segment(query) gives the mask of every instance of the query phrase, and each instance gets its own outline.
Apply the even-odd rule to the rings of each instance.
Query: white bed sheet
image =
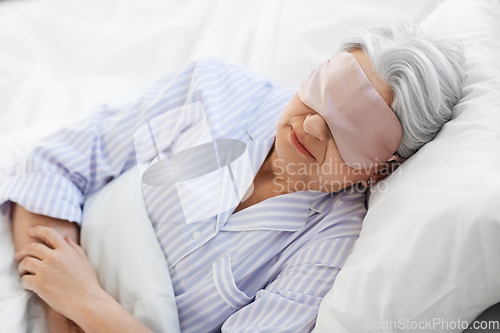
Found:
[[[9,0],[0,2],[0,74],[0,134],[6,134],[31,125],[62,118],[72,118],[89,113],[96,104],[103,102],[126,102],[133,99],[152,81],[185,65],[192,60],[207,56],[215,56],[237,62],[286,86],[298,85],[309,71],[335,52],[337,42],[351,27],[400,19],[419,22],[437,6],[439,0],[412,1],[408,0],[351,1],[305,0],[192,0],[184,1],[140,0],[76,0],[69,2],[62,0]]]
[[[215,56],[242,64],[263,76],[269,77],[286,87],[297,85],[308,72],[336,51],[338,41],[352,27],[404,19],[419,23],[442,1],[384,0],[331,1],[323,0],[260,0],[256,1],[210,0],[169,1],[157,0],[72,0],[7,0],[0,2],[0,92],[0,181],[7,171],[35,142],[55,129],[90,113],[97,103],[121,103],[133,100],[153,81],[201,57]],[[26,310],[32,318],[43,316],[38,307],[28,307],[29,292],[22,297],[13,297],[13,292],[19,292],[19,279],[16,272],[10,226],[4,219],[0,219],[0,332],[32,332],[31,326],[22,320]]]

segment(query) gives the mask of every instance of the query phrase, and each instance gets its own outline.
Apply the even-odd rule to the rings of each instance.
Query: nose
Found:
[[[326,141],[328,138],[329,128],[322,116],[316,113],[317,114],[308,114],[305,119],[303,125],[305,132],[316,137],[321,141]]]

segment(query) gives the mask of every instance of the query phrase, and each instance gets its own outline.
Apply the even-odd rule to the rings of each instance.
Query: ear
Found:
[[[369,178],[371,186],[375,183],[384,179],[397,169],[401,163],[400,163],[396,161],[390,161],[381,164],[377,166],[373,175]]]

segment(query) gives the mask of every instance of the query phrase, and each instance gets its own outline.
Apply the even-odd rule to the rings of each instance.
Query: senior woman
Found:
[[[134,136],[144,123],[153,136],[152,120],[164,113],[161,137],[154,149],[159,161],[161,152],[169,153],[174,146],[183,147],[199,134],[201,119],[177,112],[165,113],[200,101],[212,138],[244,141],[252,171],[253,183],[236,204],[211,216],[189,222],[174,186],[141,183],[144,203],[169,267],[183,332],[244,332],[305,332],[313,329],[320,302],[331,287],[357,239],[366,210],[364,189],[389,174],[393,164],[398,165],[432,139],[451,115],[452,107],[459,101],[464,75],[464,57],[462,44],[452,39],[433,39],[408,22],[397,22],[390,25],[352,31],[342,42],[339,51],[308,75],[298,88],[285,89],[235,64],[212,58],[197,61],[157,82],[138,102],[118,108],[102,106],[85,121],[68,127],[54,134],[34,149],[6,181],[0,194],[3,214],[12,214],[14,238],[23,286],[35,292],[45,301],[44,309],[52,332],[68,330],[72,321],[87,332],[145,332],[149,329],[131,315],[100,287],[92,266],[77,243],[82,205],[87,197],[138,164],[140,155],[153,162],[156,155],[138,152]],[[224,273],[220,281],[214,280],[218,267]]]

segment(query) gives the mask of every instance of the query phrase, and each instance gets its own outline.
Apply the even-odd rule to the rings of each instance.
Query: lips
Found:
[[[307,147],[305,146],[303,142],[294,130],[292,126],[290,135],[291,139],[292,142],[299,152],[306,156],[313,157],[314,159],[314,157]]]

